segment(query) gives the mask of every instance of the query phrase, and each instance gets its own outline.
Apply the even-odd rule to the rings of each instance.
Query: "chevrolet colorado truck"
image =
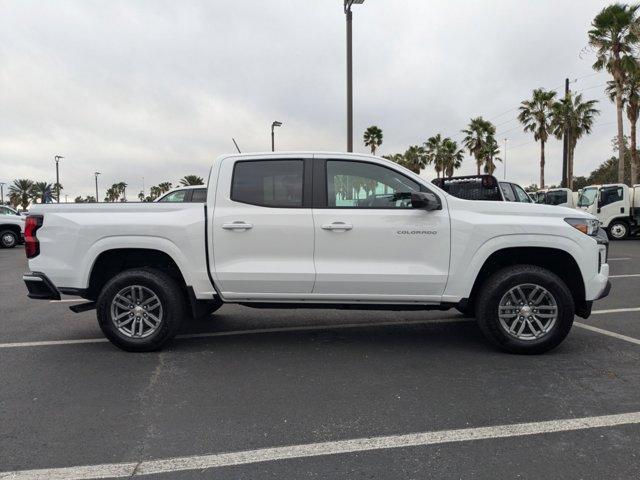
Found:
[[[127,203],[34,205],[26,223],[26,251],[30,271],[23,276],[31,299],[59,299],[61,294],[75,295],[90,301],[71,307],[74,312],[96,308],[100,329],[116,346],[129,351],[157,350],[176,334],[183,320],[212,313],[226,302],[261,308],[342,308],[416,310],[457,308],[475,318],[487,339],[499,348],[514,353],[542,353],[560,344],[569,332],[575,315],[588,318],[593,301],[608,294],[607,239],[599,234],[599,222],[587,213],[560,207],[514,202],[474,201],[457,198],[395,163],[374,156],[338,153],[284,153],[221,155],[210,167],[206,203]]]

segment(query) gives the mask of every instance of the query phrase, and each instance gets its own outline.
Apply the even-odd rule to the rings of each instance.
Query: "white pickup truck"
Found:
[[[26,225],[26,249],[30,271],[23,276],[31,298],[58,299],[61,294],[76,295],[91,301],[72,307],[75,312],[95,308],[101,330],[116,346],[129,351],[147,351],[159,348],[176,333],[183,319],[210,313],[226,302],[258,307],[393,309],[458,309],[476,318],[482,331],[491,342],[507,352],[540,353],[555,347],[568,335],[575,314],[587,318],[593,301],[608,294],[607,240],[592,215],[574,210],[530,203],[473,201],[456,198],[395,163],[374,156],[337,153],[268,153],[219,156],[210,170],[206,203],[146,203],[34,205]]]

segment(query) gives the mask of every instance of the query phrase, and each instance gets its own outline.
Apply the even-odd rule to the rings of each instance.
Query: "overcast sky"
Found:
[[[105,187],[121,180],[129,183],[129,199],[143,187],[165,181],[175,182],[185,174],[207,175],[211,161],[218,155],[235,151],[231,137],[235,137],[243,151],[270,150],[270,123],[277,119],[285,124],[276,133],[277,150],[346,150],[345,73],[345,26],[341,0],[69,1],[0,0],[0,181],[9,182],[18,177],[55,182],[54,154],[66,156],[61,162],[61,181],[70,200],[80,194],[93,194],[93,171],[100,171],[101,197]],[[602,113],[592,135],[577,144],[575,174],[585,175],[611,155],[610,139],[615,135],[615,110],[602,91],[608,76],[592,71],[593,53],[582,54],[591,20],[607,2],[586,0],[477,1],[370,0],[354,7],[354,150],[366,153],[361,132],[373,123],[385,131],[381,154],[400,152],[438,132],[458,140],[470,117],[482,115],[497,124],[499,142],[507,141],[507,178],[525,185],[538,181],[539,147],[515,120],[517,105],[537,87],[562,89],[565,76],[577,80],[571,88],[599,101]],[[560,181],[562,143],[553,139],[548,146],[546,182]],[[467,156],[460,173],[475,173],[474,161]],[[431,179],[435,174],[428,168],[423,175]]]

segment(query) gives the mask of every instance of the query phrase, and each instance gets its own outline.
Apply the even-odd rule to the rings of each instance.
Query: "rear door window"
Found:
[[[207,190],[203,188],[202,189],[198,188],[200,189],[194,189],[192,193],[192,195],[191,202],[202,203],[206,202],[207,192]]]
[[[505,182],[501,182],[500,185],[501,190],[503,194],[505,201],[511,202],[515,202],[516,198],[511,186],[511,184]]]
[[[304,166],[303,160],[261,160],[259,161],[238,161],[234,166],[231,193],[231,200],[238,202],[267,207],[288,208],[298,208],[303,206],[303,188]]]
[[[189,190],[179,190],[167,195],[159,200],[159,202],[180,203],[188,201],[188,196],[190,192]]]

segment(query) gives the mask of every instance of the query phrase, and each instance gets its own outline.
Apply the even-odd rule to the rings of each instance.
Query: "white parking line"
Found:
[[[621,257],[617,258],[609,258],[606,260],[611,261],[615,261],[630,260],[633,258],[631,257]]]
[[[207,332],[179,335],[175,338],[182,339],[201,338],[246,335],[270,333],[305,331],[315,331],[373,327],[394,326],[439,324],[472,322],[475,319],[469,318],[452,317],[454,318],[440,318],[400,322],[377,322],[324,325],[281,327],[229,331]],[[6,343],[0,343],[0,348],[14,348],[78,344],[101,343],[108,342],[107,338],[92,338],[90,339],[58,340],[28,342]]]
[[[640,339],[638,339],[599,328],[579,322],[574,322],[575,326],[594,332],[598,333],[614,338],[632,343],[640,346]]]
[[[50,300],[49,303],[61,303],[74,302],[79,303],[86,302],[90,301],[85,299],[79,298],[74,298],[72,299]]]
[[[636,277],[640,277],[640,274],[623,274],[621,275],[609,275],[609,278],[621,278]]]
[[[598,315],[599,314],[622,313],[627,312],[635,312],[640,311],[640,307],[633,307],[631,308],[607,309],[602,310],[598,310],[592,311],[592,314]]]
[[[390,436],[361,438],[242,451],[196,456],[189,456],[134,462],[47,469],[17,471],[0,473],[0,478],[7,480],[85,480],[101,478],[118,478],[170,473],[251,464],[263,462],[380,450],[502,438],[516,437],[640,424],[640,411],[631,413],[577,418],[473,428],[433,431]]]

